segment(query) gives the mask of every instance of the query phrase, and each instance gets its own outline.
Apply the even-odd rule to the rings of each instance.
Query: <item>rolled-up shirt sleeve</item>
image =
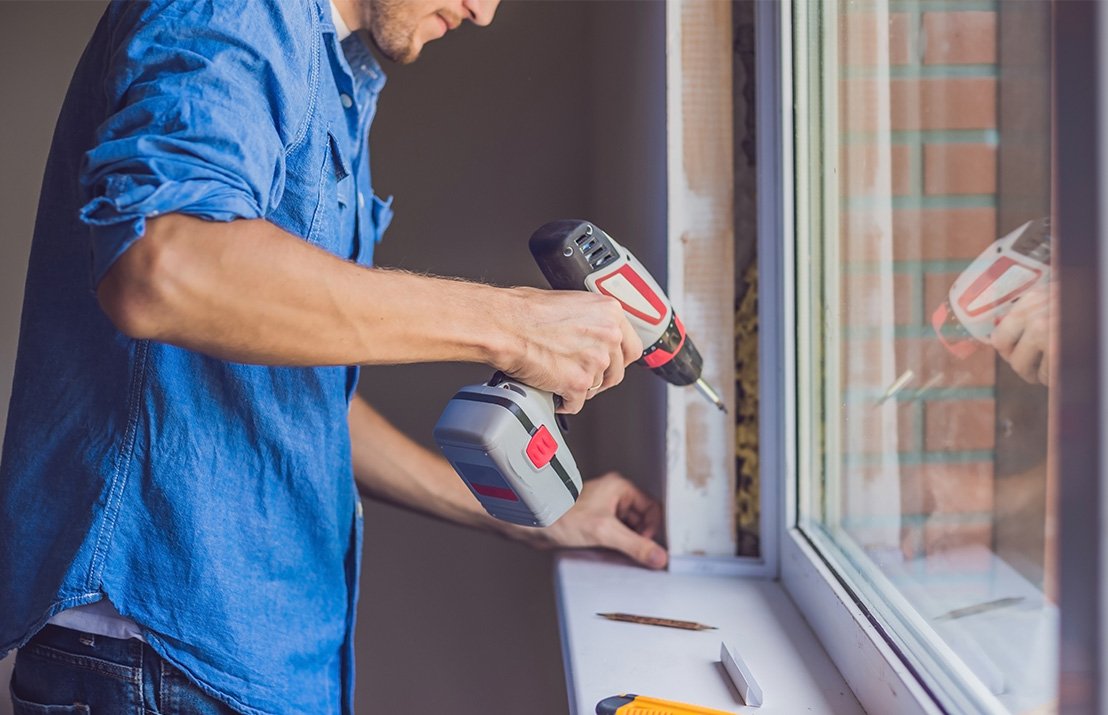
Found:
[[[124,36],[105,74],[108,118],[98,127],[92,149],[83,156],[80,181],[84,199],[79,218],[91,228],[92,286],[97,286],[110,267],[145,232],[146,219],[176,212],[215,221],[263,217],[280,201],[284,186],[286,149],[303,123],[312,66],[301,19],[298,33],[282,15],[285,4],[213,0],[209,2],[134,4],[119,15],[116,36]],[[202,18],[183,16],[198,11]]]

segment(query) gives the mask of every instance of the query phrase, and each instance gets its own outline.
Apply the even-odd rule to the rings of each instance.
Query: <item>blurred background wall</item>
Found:
[[[466,27],[427,48],[421,61],[407,67],[385,66],[389,76],[371,136],[375,190],[395,195],[397,216],[377,254],[379,264],[508,285],[545,285],[525,246],[530,233],[546,220],[569,217],[590,218],[631,249],[665,286],[665,186],[664,3],[653,1],[548,1],[504,2],[491,28]],[[567,712],[549,555],[382,505],[367,504],[365,553],[358,627],[359,713],[448,711],[468,715],[508,713],[515,703],[527,702],[530,713]],[[98,1],[10,1],[0,2],[0,209],[0,428],[9,398],[25,270],[41,178],[56,115],[71,73],[105,3]],[[618,469],[661,497],[664,434],[662,383],[634,367],[621,388],[592,400],[584,414],[571,420],[570,444],[585,476]],[[471,365],[420,365],[365,369],[359,390],[384,414],[426,446],[442,406],[459,386],[487,378],[489,369]],[[0,663],[0,683],[7,683],[11,657]],[[8,715],[10,704],[0,695],[0,715]]]

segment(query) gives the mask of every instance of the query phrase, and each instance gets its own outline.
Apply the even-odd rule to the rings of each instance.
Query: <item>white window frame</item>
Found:
[[[772,480],[779,483],[779,575],[784,585],[863,706],[870,712],[934,713],[942,711],[926,705],[931,700],[852,597],[797,528],[797,436],[796,263],[794,233],[796,182],[794,156],[792,29],[790,4],[783,2],[759,2],[756,20],[758,180],[758,257],[761,293],[759,297],[760,383],[760,460],[763,483]]]
[[[798,360],[796,287],[800,279],[796,253],[797,191],[807,174],[795,172],[798,156],[808,149],[794,130],[794,107],[802,114],[805,98],[793,94],[795,75],[808,69],[793,66],[793,4],[809,0],[782,0],[757,3],[758,232],[761,413],[760,450],[762,486],[777,484],[777,539],[780,579],[865,709],[875,713],[942,713],[947,711],[898,651],[895,641],[887,635],[798,525]],[[1061,341],[1069,352],[1061,354],[1060,408],[1081,414],[1096,435],[1108,432],[1108,366],[1100,360],[1108,334],[1108,287],[1099,277],[1108,275],[1108,251],[1096,247],[1106,220],[1100,207],[1108,207],[1108,181],[1096,180],[1108,167],[1108,141],[1099,141],[1100,155],[1086,148],[1099,145],[1097,126],[1108,126],[1108,55],[1100,50],[1108,36],[1108,11],[1084,1],[1056,4],[1054,37],[1065,38],[1067,52],[1058,52],[1055,65],[1060,224],[1083,228],[1067,232],[1060,268],[1083,283],[1085,300],[1074,278],[1063,284],[1062,312],[1077,315],[1089,310],[1089,286],[1095,286],[1100,326],[1063,324]],[[1108,472],[1108,451],[1084,442],[1060,458],[1061,506],[1068,518],[1059,520],[1062,685],[1076,681],[1092,687],[1078,688],[1062,704],[1065,712],[1100,712],[1108,705],[1108,679],[1097,677],[1108,665],[1108,605],[1103,580],[1108,571],[1108,489],[1102,483]],[[1087,200],[1066,203],[1066,186]],[[1071,367],[1073,389],[1067,391],[1066,364]],[[1102,70],[1094,73],[1089,57],[1097,57]],[[1067,165],[1067,144],[1074,148]],[[1091,73],[1096,91],[1089,91]]]

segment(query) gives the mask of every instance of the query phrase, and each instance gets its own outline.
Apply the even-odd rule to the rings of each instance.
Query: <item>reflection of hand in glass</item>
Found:
[[[998,353],[1022,379],[1030,383],[1049,384],[1051,359],[1049,284],[1037,286],[1019,299],[996,327],[991,336],[991,343]]]

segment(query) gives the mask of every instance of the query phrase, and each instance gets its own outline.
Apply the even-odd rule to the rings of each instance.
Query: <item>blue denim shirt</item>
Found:
[[[122,614],[139,623],[149,644],[213,695],[244,713],[334,713],[352,710],[352,638],[361,532],[346,416],[358,373],[351,367],[293,368],[235,364],[162,343],[134,340],[118,332],[97,305],[94,288],[116,259],[143,234],[147,218],[176,211],[214,221],[262,218],[342,258],[368,265],[392,212],[371,190],[367,134],[385,76],[356,36],[338,43],[327,0],[157,0],[151,3],[112,2],[75,71],[61,114],[45,174],[30,260],[18,355],[0,472],[0,654],[22,644],[56,612],[108,596]]]

